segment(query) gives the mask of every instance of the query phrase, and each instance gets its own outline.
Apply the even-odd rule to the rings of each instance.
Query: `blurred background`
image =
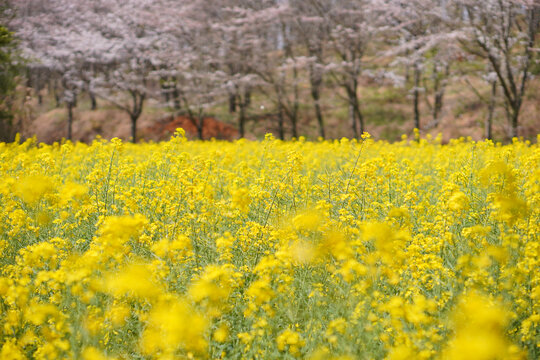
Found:
[[[171,0],[0,0],[0,141],[13,141],[17,132],[24,138],[36,136],[39,141],[51,143],[63,138],[88,142],[97,137],[155,141],[168,139],[177,127],[183,127],[190,138],[214,139],[260,138],[270,132],[282,140],[303,136],[309,139],[358,138],[365,130],[378,139],[399,140],[403,134],[413,137],[416,127],[422,136],[440,134],[443,142],[460,136],[506,142],[517,136],[534,141],[540,131],[540,63],[538,38],[540,15],[540,2],[529,0]]]

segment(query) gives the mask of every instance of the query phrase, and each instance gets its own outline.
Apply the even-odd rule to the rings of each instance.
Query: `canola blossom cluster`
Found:
[[[70,143],[47,145],[28,140],[21,144],[0,144],[0,310],[0,359],[297,359],[537,359],[540,353],[540,146],[518,140],[506,145],[460,139],[441,146],[439,139],[403,140],[393,144],[371,139],[366,133],[361,139],[309,142],[302,138],[285,143],[268,135],[263,141],[188,142],[180,128],[168,142],[136,145],[98,139],[90,144]]]

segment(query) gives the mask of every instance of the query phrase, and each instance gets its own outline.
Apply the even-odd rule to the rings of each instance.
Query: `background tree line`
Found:
[[[308,112],[315,123],[320,137],[327,137],[327,117],[320,102],[330,92],[338,94],[347,107],[350,136],[357,138],[370,127],[359,88],[361,79],[366,77],[377,83],[405,87],[409,95],[415,127],[421,130],[438,127],[440,121],[448,83],[462,77],[488,108],[484,126],[486,139],[492,137],[493,111],[500,105],[506,117],[508,137],[519,136],[520,114],[529,82],[538,62],[537,34],[539,30],[540,4],[537,0],[289,0],[125,0],[74,1],[70,0],[22,0],[10,2],[3,0],[0,32],[1,100],[2,138],[12,138],[14,126],[9,97],[13,93],[16,67],[15,53],[25,58],[24,66],[19,66],[19,81],[24,81],[40,100],[45,88],[67,112],[66,138],[72,138],[73,111],[81,94],[89,98],[94,109],[101,98],[127,113],[131,121],[131,139],[137,141],[137,123],[149,99],[155,99],[172,111],[186,114],[202,138],[205,115],[215,106],[226,103],[235,116],[240,137],[246,136],[246,122],[262,117],[270,118],[279,137],[303,135],[299,123],[302,114]],[[254,116],[253,98],[261,95],[273,105]],[[487,95],[478,89],[478,80],[482,80],[492,90]]]

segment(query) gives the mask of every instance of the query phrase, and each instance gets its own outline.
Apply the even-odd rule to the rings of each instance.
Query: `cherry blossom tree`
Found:
[[[326,58],[332,28],[332,23],[326,15],[332,10],[333,6],[332,2],[321,0],[297,0],[291,2],[295,13],[294,27],[298,35],[298,41],[305,49],[308,60],[306,64],[310,87],[310,94],[313,101],[315,116],[317,120],[320,138],[325,138],[325,127],[323,115],[321,107],[321,93],[323,89],[325,72]]]
[[[349,111],[349,120],[353,135],[357,139],[365,130],[365,121],[362,113],[358,91],[359,79],[363,69],[363,61],[369,46],[377,31],[375,26],[380,13],[372,0],[340,0],[332,2],[333,7],[319,14],[326,17],[326,21],[330,22],[330,32],[329,40],[331,48],[335,55],[334,60],[328,64],[327,68],[337,84],[344,90]]]
[[[203,139],[204,120],[208,113],[208,109],[218,104],[227,94],[227,84],[229,76],[224,68],[224,62],[230,52],[226,53],[227,47],[219,35],[224,35],[223,18],[227,3],[223,1],[210,2],[202,0],[185,1],[182,7],[175,1],[164,0],[160,6],[168,9],[166,17],[158,20],[162,41],[160,45],[161,51],[155,53],[161,54],[160,62],[162,66],[161,75],[172,80],[170,85],[173,90],[173,97],[178,100],[183,110],[196,129],[199,138]]]
[[[419,129],[427,129],[435,127],[439,124],[443,105],[444,96],[451,68],[451,64],[460,53],[456,46],[456,40],[461,35],[461,31],[453,31],[447,24],[449,17],[447,0],[416,0],[410,1],[392,0],[379,5],[379,9],[385,10],[386,21],[382,27],[387,38],[392,47],[384,53],[394,57],[393,66],[404,67],[406,72],[406,84],[409,88],[413,102],[414,128]],[[422,127],[420,107],[422,96],[433,118],[430,123]],[[412,67],[413,79],[409,82],[409,71]]]
[[[540,5],[537,1],[529,0],[491,0],[480,2],[468,0],[454,0],[457,14],[462,15],[455,18],[459,20],[456,25],[462,27],[467,36],[461,40],[461,44],[464,50],[489,62],[491,70],[496,75],[505,99],[505,109],[510,128],[509,135],[517,138],[519,131],[519,117],[528,83],[531,77],[529,71],[538,50],[534,48],[539,29],[540,19]]]
[[[298,126],[300,101],[299,84],[299,71],[303,65],[296,52],[296,39],[293,30],[293,12],[291,7],[283,1],[261,1],[260,3],[252,4],[246,3],[233,9],[236,13],[233,25],[241,29],[244,37],[245,44],[251,50],[240,52],[243,56],[243,70],[242,83],[258,84],[258,90],[274,103],[278,129],[278,135],[282,140],[285,136],[285,119],[289,120],[292,136],[299,137]]]
[[[530,76],[529,71],[536,55],[535,43],[540,15],[538,2],[530,0],[490,0],[482,4],[472,0],[250,0],[99,0],[89,1],[47,0],[19,0],[14,3],[18,15],[8,23],[18,34],[23,55],[28,59],[28,78],[40,98],[47,84],[66,106],[68,114],[67,137],[72,138],[73,109],[80,93],[88,93],[94,110],[97,98],[103,99],[130,115],[132,141],[137,141],[137,124],[149,98],[162,99],[162,106],[186,114],[203,137],[204,119],[212,109],[227,104],[236,117],[240,136],[245,137],[252,96],[262,95],[274,104],[275,125],[281,139],[288,129],[295,138],[301,134],[301,119],[308,117],[316,119],[319,137],[326,137],[323,101],[326,86],[337,86],[336,95],[343,98],[348,109],[351,135],[358,138],[366,128],[359,91],[361,79],[369,75],[395,80],[412,72],[411,81],[405,81],[411,93],[415,127],[426,129],[437,126],[442,118],[445,95],[455,59],[463,51],[485,61],[487,70],[496,76],[495,90],[501,89],[513,137],[518,134],[518,118]],[[430,111],[431,122],[421,124],[421,106]]]
[[[95,16],[98,12],[107,13],[107,22],[110,28],[104,29],[108,42],[108,46],[114,49],[112,61],[115,65],[111,72],[96,77],[91,86],[96,95],[105,99],[129,115],[131,123],[131,142],[137,142],[137,122],[142,113],[145,102],[154,92],[154,84],[158,81],[154,71],[160,64],[159,59],[155,54],[159,53],[159,43],[161,34],[154,24],[152,14],[152,2],[141,0],[131,0],[133,1],[120,2],[110,1],[101,3],[101,7],[91,12],[88,20],[93,28],[99,23]],[[104,36],[101,30],[97,36]]]
[[[66,138],[72,139],[73,108],[76,101],[76,97],[81,85],[78,66],[82,63],[85,55],[81,45],[81,39],[75,30],[69,26],[79,25],[80,18],[73,15],[73,6],[63,1],[56,1],[46,4],[40,1],[30,0],[17,3],[18,16],[10,23],[17,31],[21,44],[23,54],[30,63],[30,67],[38,68],[59,75],[63,89],[62,101],[66,104],[68,116]]]
[[[137,121],[142,112],[145,101],[152,91],[153,73],[156,66],[155,55],[159,49],[156,45],[160,39],[160,34],[151,22],[152,6],[153,2],[141,0],[132,0],[124,2],[109,0],[101,0],[93,2],[73,2],[65,0],[52,0],[46,4],[38,0],[26,0],[18,3],[19,16],[14,24],[20,34],[25,55],[32,62],[59,74],[64,91],[63,99],[68,109],[68,132],[67,137],[71,139],[72,109],[75,105],[76,94],[85,88],[93,98],[98,95],[128,113],[131,121],[131,137],[133,142],[137,141],[136,129]],[[107,71],[96,71],[99,67]]]
[[[254,52],[258,51],[257,38],[247,31],[249,28],[249,24],[244,17],[245,13],[245,9],[250,5],[246,2],[238,1],[237,3],[229,2],[229,7],[222,7],[226,9],[221,15],[219,21],[215,21],[212,27],[212,34],[218,38],[214,39],[218,48],[217,57],[220,62],[220,67],[226,76],[226,86],[228,94],[230,112],[237,112],[237,119],[239,134],[240,138],[245,136],[245,128],[248,117],[248,109],[251,103],[251,98],[252,92],[260,83],[256,75],[251,72],[251,62],[254,58]]]

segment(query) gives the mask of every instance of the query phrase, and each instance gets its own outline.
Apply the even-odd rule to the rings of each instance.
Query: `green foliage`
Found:
[[[14,92],[16,85],[16,78],[18,71],[18,67],[15,58],[15,40],[12,33],[5,27],[0,25],[0,141],[9,141],[13,140],[14,134],[14,129],[12,105]]]
[[[477,111],[484,106],[485,106],[480,100],[475,98],[470,98],[472,99],[460,101],[456,104],[453,109],[453,113],[455,117],[459,117],[463,115]]]
[[[369,124],[383,125],[386,124],[400,124],[404,123],[407,119],[405,114],[400,109],[396,109],[389,106],[385,107],[374,103],[366,103],[363,109],[364,111],[364,115]],[[398,136],[400,131],[398,128],[397,132]]]
[[[377,88],[365,88],[363,96],[363,113],[368,124],[382,125],[389,124],[403,124],[407,119],[407,117],[399,106],[392,106],[402,104],[406,96],[406,94],[403,89],[392,87],[383,88],[382,86]],[[394,139],[395,135],[400,136],[398,129],[396,134],[392,134],[389,138],[384,139]]]
[[[14,55],[12,55],[14,48],[14,39],[12,33],[8,31],[8,29],[3,26],[0,26],[0,93],[5,94],[14,88],[14,83],[15,66],[12,59]]]

